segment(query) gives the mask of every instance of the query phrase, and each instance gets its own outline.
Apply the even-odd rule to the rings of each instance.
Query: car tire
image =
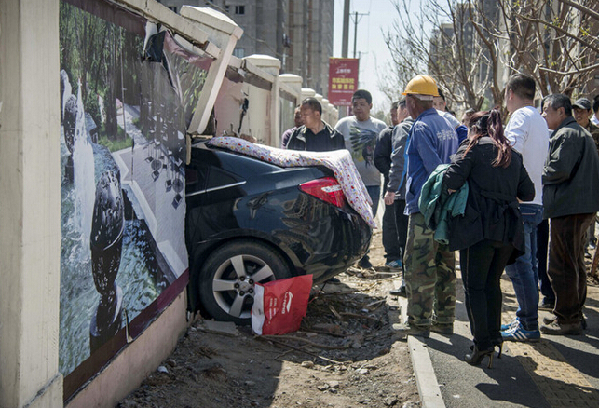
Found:
[[[251,323],[251,307],[253,303],[253,287],[256,282],[263,283],[273,280],[291,278],[292,274],[288,265],[276,250],[261,242],[245,240],[236,240],[222,246],[209,255],[199,272],[199,292],[200,300],[205,309],[215,320],[232,321],[238,324],[246,325]]]

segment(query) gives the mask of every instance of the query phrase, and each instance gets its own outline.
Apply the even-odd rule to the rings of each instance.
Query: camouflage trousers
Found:
[[[427,326],[433,323],[446,324],[453,323],[455,318],[456,290],[455,257],[454,252],[450,252],[446,245],[440,244],[433,239],[434,231],[427,227],[424,217],[421,213],[414,213],[409,216],[407,240],[403,261],[404,265],[404,277],[408,302],[407,315],[409,324],[419,326]]]

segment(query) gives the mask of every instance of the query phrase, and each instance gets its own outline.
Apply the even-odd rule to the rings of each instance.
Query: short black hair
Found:
[[[436,88],[438,89],[438,93],[440,97],[441,97],[444,102],[445,100],[445,98],[442,91],[440,87]]]
[[[398,108],[399,104],[399,102],[397,101],[393,101],[391,105],[390,110],[396,110]]]
[[[321,104],[316,98],[312,97],[308,97],[302,101],[301,105],[308,105],[308,106],[312,111],[317,112],[322,115],[322,109]]]
[[[352,96],[352,103],[354,99],[365,99],[368,104],[372,104],[372,96],[370,92],[366,90],[362,89],[357,89]]]
[[[533,77],[523,74],[515,74],[510,77],[506,85],[506,89],[510,90],[519,97],[523,99],[530,100],[534,100],[535,95],[536,91],[536,83]]]
[[[559,108],[564,107],[566,116],[572,116],[572,105],[571,101],[569,97],[563,94],[551,94],[544,98],[543,103],[549,105],[552,109],[556,110]]]
[[[402,98],[398,103],[398,108],[401,107],[402,109],[405,108],[406,104],[406,98]]]
[[[592,108],[593,112],[597,113],[599,110],[599,94],[593,98]]]

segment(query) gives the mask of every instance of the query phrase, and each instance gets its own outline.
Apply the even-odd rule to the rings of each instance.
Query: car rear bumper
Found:
[[[325,280],[344,271],[362,257],[368,249],[372,235],[372,228],[362,219],[358,213],[348,207],[340,209],[309,196],[303,196],[310,201],[304,208],[311,208],[311,211],[302,213],[295,211],[288,212],[287,225],[293,226],[289,230],[277,232],[274,234],[281,248],[291,256],[297,274],[312,274],[316,282]]]

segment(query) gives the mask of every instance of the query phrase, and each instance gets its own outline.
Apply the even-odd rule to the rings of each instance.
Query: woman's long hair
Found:
[[[497,108],[493,108],[491,111],[477,112],[472,115],[469,121],[469,129],[468,136],[469,142],[465,154],[467,154],[478,141],[484,136],[489,136],[493,141],[497,148],[497,156],[493,162],[493,166],[507,168],[511,162],[511,145],[505,136],[503,130],[500,113]]]

